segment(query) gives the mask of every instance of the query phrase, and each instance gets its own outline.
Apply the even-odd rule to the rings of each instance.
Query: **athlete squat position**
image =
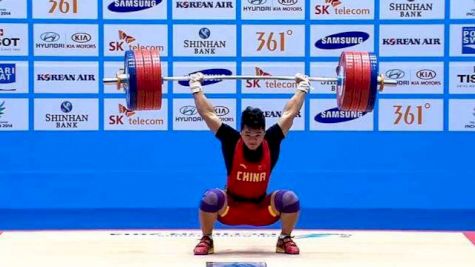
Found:
[[[279,190],[266,194],[271,172],[278,159],[281,142],[290,129],[304,102],[306,94],[310,91],[310,84],[308,78],[300,73],[296,75],[297,90],[285,106],[281,117],[276,124],[265,130],[265,118],[263,112],[258,108],[247,107],[241,114],[241,133],[222,122],[215,112],[214,108],[204,95],[202,88],[203,73],[195,73],[190,76],[190,86],[198,112],[210,129],[221,142],[223,154],[227,170],[227,184],[225,189],[211,189],[205,192],[201,200],[199,213],[201,228],[203,235],[200,241],[194,249],[194,255],[205,255],[214,253],[212,231],[216,220],[227,225],[245,225],[262,226],[272,224],[281,219],[282,228],[276,246],[276,253],[299,254],[299,249],[290,236],[298,218],[300,207],[299,200],[294,192],[286,190]]]

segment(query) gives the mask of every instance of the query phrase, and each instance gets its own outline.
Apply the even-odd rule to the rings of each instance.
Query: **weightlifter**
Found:
[[[227,183],[225,189],[208,189],[201,198],[199,214],[200,223],[203,236],[194,249],[194,255],[205,255],[214,253],[212,233],[216,220],[227,225],[242,225],[263,226],[272,224],[280,220],[282,227],[276,246],[276,253],[299,254],[299,248],[292,239],[291,235],[298,218],[300,207],[299,199],[294,192],[287,190],[278,190],[271,193],[267,193],[271,172],[278,160],[281,142],[289,131],[304,102],[306,95],[311,89],[308,77],[301,74],[295,74],[297,89],[295,93],[285,106],[281,117],[277,123],[265,131],[265,118],[263,113],[259,108],[248,107],[242,112],[240,132],[222,122],[215,112],[214,107],[204,95],[202,85],[203,73],[195,73],[190,76],[190,86],[198,112],[209,128],[221,142],[222,150],[227,171]]]

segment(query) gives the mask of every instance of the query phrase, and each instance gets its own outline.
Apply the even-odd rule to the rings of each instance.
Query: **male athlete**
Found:
[[[190,76],[190,86],[198,112],[209,128],[221,142],[223,154],[227,170],[227,184],[224,190],[218,189],[211,189],[205,192],[201,200],[199,213],[201,228],[203,235],[200,241],[194,249],[194,255],[205,255],[214,253],[212,231],[216,220],[227,225],[244,225],[263,226],[272,224],[281,219],[282,228],[276,247],[276,253],[299,254],[299,249],[290,236],[298,218],[300,207],[299,200],[294,192],[286,190],[278,190],[268,194],[267,190],[271,172],[278,159],[280,148],[280,144],[291,127],[294,119],[298,114],[311,87],[308,78],[300,73],[296,75],[297,90],[285,106],[281,117],[276,124],[265,130],[265,118],[263,113],[259,108],[247,107],[241,114],[241,133],[222,122],[215,112],[214,108],[204,95],[201,83],[203,79],[203,73],[195,73]]]

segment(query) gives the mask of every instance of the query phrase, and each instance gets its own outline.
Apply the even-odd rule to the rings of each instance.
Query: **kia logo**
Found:
[[[262,5],[266,3],[268,1],[266,0],[248,0],[249,3],[253,5]]]
[[[60,39],[60,35],[54,32],[46,32],[42,34],[41,33],[40,39],[46,42],[55,42],[59,40]]]
[[[219,116],[224,116],[228,114],[229,114],[230,111],[228,107],[222,106],[215,106],[214,111],[215,109],[216,114]]]
[[[386,71],[385,76],[390,79],[401,79],[405,76],[405,72],[399,69],[393,69]]]
[[[179,112],[184,115],[188,116],[192,116],[196,114],[197,114],[197,110],[195,106],[184,106],[180,108]]]
[[[297,1],[299,0],[278,0],[278,2],[282,5],[289,6],[294,5],[299,2]]]
[[[416,74],[416,75],[419,79],[426,80],[430,80],[435,78],[436,76],[436,72],[432,70],[426,69],[422,69],[424,70],[419,70]]]
[[[90,34],[86,33],[76,33],[72,35],[71,38],[74,42],[80,43],[84,43],[89,42],[92,38]]]

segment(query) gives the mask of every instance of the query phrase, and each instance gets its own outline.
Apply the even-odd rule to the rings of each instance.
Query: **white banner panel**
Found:
[[[34,89],[35,93],[98,93],[99,87],[98,62],[54,62],[50,61],[46,62],[42,62],[36,61],[34,64]]]
[[[93,131],[98,130],[99,123],[98,120],[98,99],[34,99],[34,130],[41,130],[64,131]]]
[[[190,56],[203,57],[236,56],[236,25],[175,25],[173,34],[174,48],[173,46],[174,56]]]
[[[167,56],[168,38],[166,25],[122,25],[113,24],[109,25],[104,25],[104,56],[118,56],[123,57],[125,51],[129,50],[146,49],[151,49],[158,50],[161,56]]]
[[[241,2],[241,15],[242,19],[263,20],[288,19],[286,20],[299,19],[305,19],[305,0],[245,0]]]
[[[379,131],[442,131],[444,118],[443,107],[443,99],[379,99]]]
[[[0,99],[0,131],[23,131],[29,129],[29,104],[28,99]]]
[[[134,111],[127,109],[125,99],[104,99],[104,130],[117,130],[140,131],[154,130],[159,131],[163,131],[167,130],[168,120],[168,103],[167,99],[162,99],[162,106],[160,110]]]
[[[443,62],[380,62],[380,73],[384,74],[389,79],[393,79],[397,81],[398,85],[394,87],[392,86],[388,86],[384,88],[383,94],[443,94],[444,70]]]
[[[35,56],[98,56],[98,26],[91,24],[36,24],[34,27],[34,44],[33,42]]]
[[[342,51],[356,51],[354,50],[373,52],[374,50],[374,25],[311,25],[311,35],[310,40],[311,52],[311,56],[326,57],[339,57]]]
[[[139,20],[162,19],[167,19],[167,1],[161,0],[105,0],[103,4],[103,13],[104,19],[135,19]]]
[[[425,19],[445,19],[445,1],[441,0],[419,0],[415,1],[407,0],[381,0],[380,5],[380,19],[402,19],[406,20]]]
[[[33,18],[44,19],[97,19],[98,15],[98,1],[94,0],[32,0],[33,8]]]
[[[450,3],[450,17],[453,19],[474,19],[475,17],[475,1],[471,0],[451,0]]]
[[[449,131],[475,131],[475,99],[471,99],[467,100],[463,99],[449,99]]]
[[[191,130],[200,131],[209,130],[209,129],[204,121],[198,113],[193,99],[173,99],[173,130]],[[215,109],[216,114],[218,115],[223,122],[235,128],[236,126],[236,99],[214,99],[209,99]]]
[[[27,16],[27,0],[2,0],[0,3],[0,19],[7,18],[26,18]]]
[[[370,19],[374,19],[374,10],[375,0],[342,1],[314,0],[312,0],[310,5],[311,7],[310,13],[311,19],[316,20],[347,20]]]
[[[337,107],[337,102],[333,99],[310,99],[310,114],[309,118],[310,122],[310,130],[313,131],[373,131],[373,113],[355,112],[350,112],[340,111]]]
[[[475,62],[450,62],[449,67],[449,90],[451,94],[475,94]]]
[[[263,76],[293,76],[297,73],[304,73],[305,68],[303,63],[291,62],[242,62],[242,75]],[[242,79],[241,81],[243,94],[255,93],[256,94],[282,94],[287,93],[292,94],[296,91],[297,86],[294,80],[275,80],[249,79]]]
[[[28,24],[16,24],[6,23],[0,25],[0,56],[28,56]]]
[[[444,53],[444,25],[436,25],[433,24],[429,25],[380,25],[380,38],[379,42],[380,48],[380,56],[391,56],[393,57],[402,56],[428,57],[433,56],[443,57]]]
[[[205,19],[209,20],[218,19],[235,19],[236,15],[236,9],[237,1],[221,0],[206,0],[208,1],[200,0],[189,1],[183,0],[173,0],[173,8],[172,10],[174,19],[193,20]]]
[[[304,41],[305,37],[305,29],[303,25],[242,25],[242,56],[253,56],[257,57],[264,56],[305,56],[305,45]]]

